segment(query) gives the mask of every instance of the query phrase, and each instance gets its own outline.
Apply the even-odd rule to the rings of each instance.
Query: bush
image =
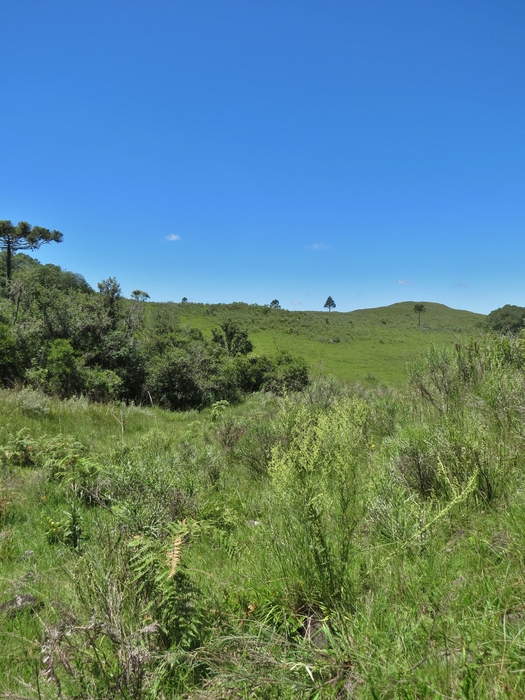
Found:
[[[357,399],[344,399],[322,412],[303,405],[295,408],[286,403],[280,416],[290,437],[288,443],[276,443],[269,469],[274,500],[278,504],[282,519],[275,537],[277,557],[287,572],[282,575],[294,585],[300,580],[305,603],[330,606],[340,599],[352,606],[355,593],[354,567],[357,551],[355,540],[357,530],[366,509],[366,488],[365,467],[368,453],[367,434],[368,409],[364,401]]]
[[[69,340],[57,339],[52,344],[48,355],[45,379],[45,387],[48,392],[58,395],[62,398],[66,398],[76,394],[81,393],[84,387],[83,374],[83,362],[76,354]]]
[[[24,413],[28,415],[48,415],[51,409],[51,399],[42,392],[28,387],[26,387],[14,393],[14,404]]]
[[[518,333],[524,327],[525,319],[525,308],[514,305],[506,305],[502,307],[492,311],[488,316],[486,320],[486,324],[489,329],[500,332],[511,333]]]
[[[275,359],[275,367],[271,372],[267,374],[263,384],[263,388],[278,395],[282,395],[288,392],[295,392],[300,391],[306,387],[309,383],[308,368],[306,361],[302,358],[291,354],[285,351],[281,351]]]
[[[109,402],[120,398],[123,388],[123,381],[116,373],[111,370],[93,369],[86,368],[84,371],[84,385],[85,391],[91,400],[102,402]]]

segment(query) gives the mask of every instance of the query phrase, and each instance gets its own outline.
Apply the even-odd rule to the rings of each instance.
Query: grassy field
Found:
[[[324,362],[331,351],[369,348],[390,337],[391,347],[383,362],[397,362],[392,384],[372,361],[369,372],[385,382],[363,381],[350,384],[322,375],[301,393],[281,397],[256,393],[234,407],[222,401],[200,412],[172,413],[151,407],[93,404],[82,398],[60,401],[30,389],[0,392],[0,698],[7,700],[229,700],[414,700],[463,699],[518,700],[525,697],[525,470],[524,431],[525,340],[480,333],[478,316],[429,304],[420,329],[411,303],[350,314],[299,314],[238,305],[210,307],[172,305],[179,322],[200,327],[206,334],[225,317],[243,321],[260,351],[285,348],[306,354],[310,346]],[[403,386],[398,351],[402,339],[414,337],[426,351],[418,354],[412,346],[405,359],[418,355]],[[331,344],[321,332],[336,329],[340,340]],[[366,365],[354,377],[366,377]]]
[[[180,323],[200,328],[207,335],[226,318],[237,320],[247,328],[256,353],[272,354],[279,350],[285,350],[300,354],[307,359],[313,373],[317,375],[331,374],[342,381],[376,380],[388,384],[402,385],[406,379],[406,363],[429,348],[432,343],[452,346],[457,340],[479,335],[485,316],[471,312],[452,309],[440,304],[425,303],[426,313],[422,314],[420,328],[413,302],[404,302],[385,307],[353,311],[348,313],[276,310],[254,305],[236,304],[223,305],[169,304]],[[150,304],[150,314],[161,305]]]

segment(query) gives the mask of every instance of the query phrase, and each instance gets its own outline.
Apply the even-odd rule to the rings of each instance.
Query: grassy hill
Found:
[[[286,350],[303,355],[309,363],[314,374],[331,374],[344,381],[373,380],[396,385],[404,383],[406,362],[429,348],[431,344],[449,345],[457,341],[458,337],[478,336],[485,315],[453,309],[441,304],[425,302],[426,312],[421,315],[421,326],[418,326],[418,317],[414,310],[414,302],[397,303],[389,306],[343,313],[338,312],[292,311],[238,303],[230,304],[149,304],[150,311],[164,307],[172,308],[180,323],[200,328],[206,334],[211,334],[211,329],[227,318],[231,318],[243,324],[248,330],[256,352],[272,354],[279,350]]]

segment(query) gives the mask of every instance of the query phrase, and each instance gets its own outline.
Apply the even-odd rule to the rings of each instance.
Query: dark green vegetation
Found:
[[[508,333],[516,333],[523,329],[525,322],[525,308],[514,305],[505,305],[504,307],[494,310],[488,315],[486,323],[489,328],[496,331]]]
[[[324,305],[324,308],[327,308],[329,312],[333,309],[337,308],[336,307],[336,303],[335,302],[331,296],[329,296],[326,301]]]
[[[520,698],[524,696],[525,564],[524,414],[525,342],[520,339],[490,336],[450,348],[433,347],[409,366],[407,385],[401,389],[317,379],[302,392],[280,397],[269,392],[254,394],[235,407],[222,400],[201,412],[180,413],[122,404],[93,404],[83,397],[61,401],[30,388],[0,391],[0,556],[2,575],[0,582],[0,697],[33,699],[276,698]]]
[[[264,389],[281,392],[300,389],[309,380],[305,361],[287,352],[253,354],[247,330],[236,320],[221,317],[206,337],[198,328],[180,324],[175,305],[147,305],[147,292],[135,289],[131,300],[123,300],[118,282],[113,278],[101,281],[95,293],[80,275],[66,272],[53,265],[41,265],[26,256],[16,256],[13,277],[0,296],[0,383],[6,386],[27,385],[63,399],[82,394],[96,401],[121,400],[153,404],[172,409],[202,408],[218,400],[238,401],[247,393]]]

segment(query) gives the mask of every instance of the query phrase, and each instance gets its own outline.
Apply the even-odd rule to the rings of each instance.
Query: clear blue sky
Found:
[[[137,287],[156,300],[267,303],[277,297],[286,308],[320,309],[330,294],[341,311],[390,304],[401,300],[431,301],[485,313],[506,303],[525,304],[525,3],[521,0],[139,0],[19,0],[1,3],[0,219],[21,220],[64,232],[64,243],[44,246],[35,256],[84,275],[90,284],[115,275],[127,296]]]

